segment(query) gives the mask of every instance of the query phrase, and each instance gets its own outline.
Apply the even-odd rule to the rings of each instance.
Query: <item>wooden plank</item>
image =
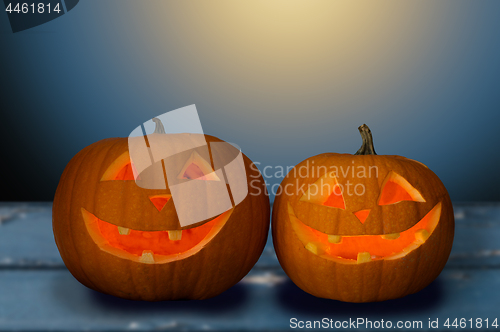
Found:
[[[456,224],[455,238],[452,251],[447,267],[482,268],[495,267],[500,267],[500,204],[483,204],[463,203],[454,205]]]
[[[447,329],[442,326],[446,318],[489,318],[490,322],[495,318],[500,318],[500,275],[497,270],[470,270],[466,272],[447,270],[431,285],[419,293],[397,300],[380,303],[352,304],[316,298],[301,291],[280,272],[252,272],[238,284],[220,296],[208,300],[150,303],[122,300],[95,292],[81,285],[66,270],[14,271],[2,270],[0,274],[0,331],[22,330],[43,331],[48,330],[69,331],[170,330],[274,331],[289,330],[290,319],[294,317],[300,320],[319,320],[326,318],[342,321],[351,319],[364,318],[374,321],[389,320],[394,324],[398,321],[422,321],[426,328],[429,320],[439,318],[441,331]]]
[[[52,203],[6,203],[2,202],[0,205],[0,268],[63,268],[64,266],[54,241],[51,222],[52,218],[51,210],[52,208]]]

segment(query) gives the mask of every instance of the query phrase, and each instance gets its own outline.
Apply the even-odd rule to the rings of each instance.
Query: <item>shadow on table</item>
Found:
[[[96,305],[102,306],[109,310],[116,310],[121,312],[132,311],[136,313],[143,310],[149,312],[157,310],[162,312],[169,311],[185,311],[216,312],[234,310],[238,309],[246,301],[247,297],[246,289],[239,284],[237,284],[221,294],[215,297],[201,301],[188,301],[163,301],[155,302],[135,301],[118,298],[113,296],[89,290],[91,293],[91,300]]]
[[[215,297],[201,301],[161,301],[157,302],[135,301],[123,299],[91,290],[80,284],[68,274],[54,282],[55,290],[54,295],[67,306],[78,308],[77,310],[82,310],[82,308],[93,308],[91,309],[101,308],[107,312],[114,311],[120,313],[137,313],[172,312],[193,311],[202,313],[221,312],[219,311],[229,312],[233,310],[238,310],[248,299],[247,289],[242,284],[237,284],[221,294]]]
[[[278,292],[278,300],[280,304],[292,311],[305,314],[309,313],[317,315],[331,314],[333,312],[340,315],[344,314],[348,315],[355,313],[365,312],[371,315],[383,314],[414,313],[421,311],[430,311],[441,303],[443,298],[442,286],[441,281],[437,279],[427,287],[421,291],[415,294],[409,295],[403,298],[381,302],[367,303],[349,303],[315,297],[305,292],[298,287],[290,280],[282,284]]]

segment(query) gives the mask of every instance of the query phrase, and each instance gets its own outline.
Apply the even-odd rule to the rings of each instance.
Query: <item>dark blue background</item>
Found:
[[[0,200],[52,200],[59,178],[67,162],[82,148],[100,139],[127,135],[139,124],[159,114],[193,103],[197,105],[205,132],[238,144],[250,158],[264,166],[293,165],[310,156],[324,152],[356,152],[361,142],[357,127],[365,122],[372,128],[378,154],[397,154],[424,162],[442,178],[454,201],[496,201],[500,199],[498,124],[500,119],[500,1],[476,1],[408,2],[382,1],[368,4],[355,1],[331,9],[331,15],[343,16],[346,22],[324,16],[326,1],[309,2],[316,8],[295,8],[296,0],[275,8],[265,2],[239,3],[224,1],[185,3],[106,0],[82,0],[69,14],[31,29],[13,35],[5,12],[0,14],[0,125],[2,190]],[[270,185],[282,179],[271,178]]]

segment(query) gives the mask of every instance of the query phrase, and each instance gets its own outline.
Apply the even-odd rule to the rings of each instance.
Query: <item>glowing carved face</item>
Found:
[[[231,216],[233,208],[212,219],[193,227],[178,229],[164,229],[149,231],[138,228],[132,228],[102,220],[97,216],[82,207],[81,212],[88,232],[101,250],[122,258],[147,264],[161,264],[186,258],[198,252],[210,241],[215,237]],[[112,185],[117,182],[122,184],[127,181],[136,190],[146,194],[148,190],[137,187],[134,183],[135,180],[129,153],[125,152],[112,163],[104,173],[101,179],[101,183]],[[199,181],[221,181],[213,171],[211,165],[197,153],[193,152],[179,173],[178,178]],[[175,214],[175,209],[167,188],[162,194],[157,190],[145,195],[150,200],[141,207],[148,210],[146,214],[154,214],[158,216]]]
[[[353,235],[327,234],[306,225],[297,217],[292,206],[289,201],[287,207],[289,217],[293,230],[306,249],[312,253],[326,259],[348,264],[364,263],[374,260],[388,260],[401,258],[422,245],[432,234],[438,224],[441,214],[442,202],[438,202],[421,220],[415,222],[413,226],[400,232],[387,234]],[[370,209],[365,209],[354,211],[348,211],[349,203],[346,199],[345,191],[342,191],[334,172],[327,173],[318,179],[298,201],[318,205],[340,210],[344,213],[351,213],[363,225],[373,217],[372,210],[383,206],[388,207],[406,201],[418,202],[422,203],[426,202],[419,191],[412,186],[405,178],[391,170],[381,185],[382,189],[376,202],[377,206]]]

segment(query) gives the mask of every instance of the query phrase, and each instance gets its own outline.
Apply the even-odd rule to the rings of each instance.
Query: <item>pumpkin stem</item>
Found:
[[[355,154],[356,155],[377,155],[374,148],[373,139],[370,128],[365,124],[361,125],[358,129],[362,137],[363,142],[361,147],[360,148]]]
[[[166,133],[163,125],[160,119],[156,118],[153,118],[152,121],[155,122],[156,127],[155,128],[154,133],[159,134],[164,134]]]

